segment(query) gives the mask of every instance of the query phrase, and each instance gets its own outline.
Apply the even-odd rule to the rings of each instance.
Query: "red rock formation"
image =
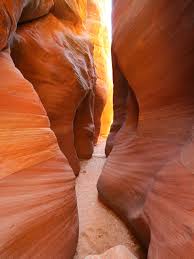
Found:
[[[55,16],[64,22],[68,22],[69,25],[71,23],[81,28],[84,22],[85,22],[87,9],[87,0],[54,0],[54,8],[52,12],[53,12]]]
[[[0,5],[0,50],[6,47],[7,44],[11,37],[15,31],[19,20],[20,18],[20,22],[32,20],[47,14],[53,6],[54,4],[53,0],[1,0]]]
[[[8,50],[0,51],[0,64],[1,86],[0,96],[1,100],[0,105],[0,154],[1,160],[0,169],[0,202],[1,206],[0,213],[0,258],[72,258],[75,252],[78,232],[78,222],[75,191],[75,177],[66,160],[59,149],[57,143],[54,133],[50,130],[48,118],[42,105],[32,86],[15,67],[10,57]]]
[[[93,139],[94,135],[93,114],[93,88],[95,84],[95,73],[93,65],[93,60],[89,44],[85,36],[75,32],[77,27],[68,26],[64,21],[57,18],[52,14],[50,14],[32,22],[19,26],[13,43],[12,52],[13,59],[16,65],[25,77],[32,83],[40,98],[48,114],[51,123],[51,127],[54,131],[57,137],[60,148],[66,156],[76,175],[80,172],[79,158],[90,158],[93,152]],[[54,12],[57,16],[57,8]],[[62,6],[60,10],[62,16]],[[36,52],[36,56],[31,54]],[[66,14],[66,10],[64,10],[64,15]]]
[[[193,42],[194,38],[193,32],[193,22],[194,5],[193,1],[171,1],[163,0],[159,1],[149,0],[140,1],[122,0],[124,1],[114,0],[113,6],[113,51],[119,71],[115,70],[115,87],[120,90],[121,96],[124,85],[128,84],[129,89],[132,89],[132,102],[128,100],[127,119],[119,133],[115,142],[115,146],[109,157],[98,183],[98,187],[100,198],[122,216],[132,228],[139,239],[145,247],[149,247],[148,258],[153,259],[165,259],[186,258],[190,259],[194,258],[193,225],[193,191],[194,177],[192,173],[193,169],[193,151],[192,128],[194,121],[194,92],[193,88],[194,78],[193,68],[194,62]],[[122,80],[116,80],[121,76]]]
[[[96,1],[92,0],[88,0],[87,8],[88,14],[86,26],[88,31],[90,35],[90,39],[94,47],[94,60],[96,71],[97,76],[97,80],[95,90],[95,101],[94,112],[95,134],[95,142],[97,142],[100,133],[105,134],[109,129],[112,118],[112,111],[111,99],[112,83],[108,69],[111,67],[109,65],[111,45],[108,28],[107,21],[107,17],[108,9],[107,1],[102,0]]]
[[[54,1],[52,0],[23,0],[23,7],[22,14],[19,21],[20,23],[23,22],[31,21],[35,19],[39,18],[49,13],[49,12],[54,6]],[[19,1],[22,2],[21,0]]]

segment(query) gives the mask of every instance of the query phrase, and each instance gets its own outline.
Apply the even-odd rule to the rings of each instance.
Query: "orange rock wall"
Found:
[[[57,137],[60,148],[66,156],[75,173],[78,174],[80,169],[78,158],[90,158],[93,152],[94,125],[93,118],[93,104],[95,81],[95,74],[92,54],[88,40],[83,34],[77,33],[52,14],[51,13],[30,23],[27,23],[19,26],[15,35],[12,46],[12,56],[16,65],[26,78],[32,83],[40,98],[46,110],[50,120],[51,126]],[[84,114],[80,111],[82,106],[86,106]],[[80,139],[86,143],[81,146]],[[33,51],[37,54],[32,56]],[[89,103],[86,99],[90,99]]]
[[[78,218],[75,189],[75,177],[80,171],[79,159],[87,159],[91,157],[93,152],[95,127],[94,119],[95,109],[100,110],[94,96],[98,92],[101,97],[101,92],[97,90],[94,57],[98,57],[97,62],[98,72],[102,65],[102,80],[106,81],[107,71],[103,63],[108,55],[108,48],[103,54],[102,47],[111,46],[106,41],[107,32],[104,26],[99,26],[99,36],[103,32],[100,50],[92,43],[87,31],[87,0],[1,0],[0,5],[0,76],[1,82],[0,101],[0,170],[0,258],[73,258],[76,248],[78,236]],[[102,63],[97,52],[103,55]],[[102,93],[107,86],[103,86]]]
[[[159,1],[149,0],[138,1],[124,0],[113,0],[113,38],[112,49],[114,60],[114,92],[119,94],[114,96],[114,103],[116,115],[125,112],[126,116],[123,121],[119,121],[119,117],[115,116],[114,126],[120,124],[121,128],[118,132],[114,142],[114,148],[110,154],[98,183],[99,197],[124,219],[147,250],[149,259],[164,259],[187,258],[192,259],[194,255],[193,228],[193,197],[194,193],[193,188],[194,181],[193,170],[193,149],[194,99],[193,85],[194,81],[193,67],[194,59],[193,42],[194,38],[193,31],[193,23],[194,5],[193,1],[171,1],[163,0]],[[123,97],[123,92],[128,86],[128,99]]]
[[[99,0],[101,1],[88,0],[88,6],[87,4],[88,13],[86,26],[89,33],[91,41],[94,47],[94,59],[97,77],[96,87],[95,94],[95,108],[94,115],[96,130],[96,141],[100,134],[103,135],[107,135],[112,121],[112,76],[111,53],[111,47],[110,26],[108,23],[108,17],[111,19],[109,16],[111,11],[109,1]]]
[[[0,106],[0,155],[1,159],[0,168],[0,202],[1,206],[0,215],[0,258],[73,258],[77,244],[78,234],[78,219],[75,189],[75,177],[67,160],[61,152],[58,145],[56,137],[50,126],[54,129],[60,146],[63,141],[66,148],[70,150],[66,154],[70,162],[76,157],[78,168],[74,168],[75,173],[79,173],[79,157],[91,156],[93,151],[94,126],[93,119],[93,110],[95,79],[95,73],[92,54],[92,48],[85,34],[83,25],[86,14],[86,1],[67,1],[37,0],[21,1],[3,0],[0,4],[0,66],[1,88],[0,95],[1,99]],[[69,132],[65,141],[64,137],[65,132]],[[17,67],[13,64],[12,57]],[[60,140],[60,134],[64,136]],[[11,46],[11,57],[9,48]],[[60,15],[64,15],[63,20]]]
[[[0,105],[0,140],[1,144],[0,151],[1,162],[0,167],[0,202],[1,206],[0,213],[0,258],[46,258],[50,257],[55,258],[72,258],[75,251],[78,232],[78,222],[75,192],[75,177],[66,159],[62,154],[59,149],[55,135],[50,129],[49,121],[45,111],[39,99],[32,86],[15,67],[7,49],[0,52],[0,64],[1,86],[0,96],[1,100]]]

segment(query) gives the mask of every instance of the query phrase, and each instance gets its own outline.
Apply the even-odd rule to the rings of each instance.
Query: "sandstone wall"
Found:
[[[164,259],[187,258],[192,259],[194,256],[193,233],[193,186],[194,180],[193,173],[193,148],[194,94],[193,85],[194,81],[193,66],[194,61],[193,42],[194,38],[193,31],[193,23],[194,5],[193,1],[170,1],[163,0],[159,1],[149,0],[138,1],[124,0],[113,0],[113,39],[112,50],[114,58],[114,91],[119,94],[114,96],[115,118],[113,125],[119,125],[120,129],[114,141],[114,147],[108,159],[98,183],[98,187],[100,198],[120,215],[130,226],[143,245],[148,251],[148,259]],[[123,97],[123,92],[127,85],[129,93],[127,99]],[[118,116],[119,112],[126,114],[124,119],[120,122]]]
[[[39,99],[32,86],[15,67],[9,53],[9,50],[4,50],[0,52],[0,64],[1,86],[0,96],[1,100],[0,105],[0,154],[1,160],[0,169],[0,202],[1,206],[0,213],[0,258],[35,258],[39,257],[44,258],[72,258],[75,251],[78,232],[78,221],[76,200],[75,193],[75,177],[65,158],[59,149],[55,135],[50,129],[49,121],[45,111]]]
[[[86,17],[86,1],[20,0],[2,0],[0,4],[0,76],[1,82],[0,101],[0,155],[1,159],[0,168],[0,202],[1,206],[0,213],[0,258],[73,258],[77,244],[78,234],[78,219],[75,189],[75,176],[79,171],[79,158],[90,158],[93,152],[94,132],[93,112],[94,108],[94,91],[96,78],[93,60],[92,47],[84,30],[84,24]],[[74,171],[70,167],[67,160],[60,150],[59,146],[68,159]]]

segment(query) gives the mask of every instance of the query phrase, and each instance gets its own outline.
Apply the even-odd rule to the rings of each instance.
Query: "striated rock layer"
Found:
[[[124,0],[113,0],[113,43],[112,48],[114,59],[114,77],[115,91],[119,94],[114,96],[115,114],[113,126],[118,124],[121,128],[114,142],[114,147],[108,159],[98,183],[99,194],[101,199],[125,219],[141,242],[148,251],[148,259],[165,259],[186,258],[190,259],[194,257],[193,225],[194,189],[193,191],[194,177],[192,173],[194,168],[193,155],[194,148],[193,141],[194,105],[194,92],[193,88],[194,78],[193,69],[194,65],[193,36],[193,23],[194,5],[193,1],[171,1],[163,0],[159,1],[149,0],[138,1]],[[123,93],[128,85],[128,99],[123,97]],[[121,117],[117,116],[121,112],[125,117],[120,121]]]
[[[54,5],[54,4],[53,0],[1,0],[0,5],[0,50],[6,47],[17,27],[17,23],[20,21],[21,22],[29,21],[43,16],[49,13],[49,12]]]
[[[75,252],[77,242],[78,230],[78,221],[75,191],[75,177],[66,159],[60,151],[54,133],[49,129],[50,125],[45,111],[39,99],[32,86],[15,67],[12,61],[8,50],[0,51],[0,64],[1,86],[0,96],[1,100],[0,105],[0,143],[1,141],[0,154],[1,159],[0,168],[0,202],[1,206],[0,213],[0,258],[72,258]]]
[[[12,45],[12,56],[15,63],[24,76],[32,83],[40,98],[51,122],[51,126],[57,137],[60,148],[66,156],[75,173],[78,174],[80,169],[78,158],[90,158],[93,152],[94,125],[93,120],[93,102],[94,96],[93,89],[95,85],[95,73],[93,64],[93,60],[89,44],[85,37],[74,32],[66,26],[52,14],[50,14],[32,22],[19,26]],[[37,53],[34,55],[31,53]]]
[[[96,77],[93,58],[93,47],[86,32],[87,0],[1,0],[0,5],[0,74],[1,78],[0,105],[0,154],[1,160],[0,169],[0,258],[73,258],[78,238],[78,220],[75,190],[75,177],[69,165],[69,162],[76,175],[80,172],[79,159],[87,159],[91,157],[93,151],[95,127],[94,122],[94,98],[95,93],[101,94],[96,89]],[[95,102],[96,110],[100,110],[101,103]],[[66,154],[67,160],[62,153]]]

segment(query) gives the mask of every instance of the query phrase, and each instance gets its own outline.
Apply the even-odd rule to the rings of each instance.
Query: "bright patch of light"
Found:
[[[112,0],[104,0],[103,3],[103,8],[102,6],[103,10],[102,8],[103,12],[103,15],[102,20],[103,18],[105,25],[106,23],[106,25],[108,29],[110,42],[112,39],[112,22],[111,18],[112,14]]]
[[[107,30],[106,31],[106,37],[108,36],[108,38],[105,44],[106,48],[105,53],[106,51],[106,57],[107,75],[107,79],[106,79],[108,95],[107,103],[103,112],[103,114],[101,120],[102,124],[101,131],[101,135],[106,136],[108,135],[113,118],[113,99],[112,101],[113,93],[113,88],[112,67],[111,51],[112,33],[112,0],[96,0],[100,5],[101,3],[101,16],[102,22],[105,26]],[[108,35],[107,34],[108,31]]]
[[[109,32],[109,35],[111,41],[112,39],[112,18],[111,20],[112,13],[112,0],[107,0],[107,16],[106,21]]]

